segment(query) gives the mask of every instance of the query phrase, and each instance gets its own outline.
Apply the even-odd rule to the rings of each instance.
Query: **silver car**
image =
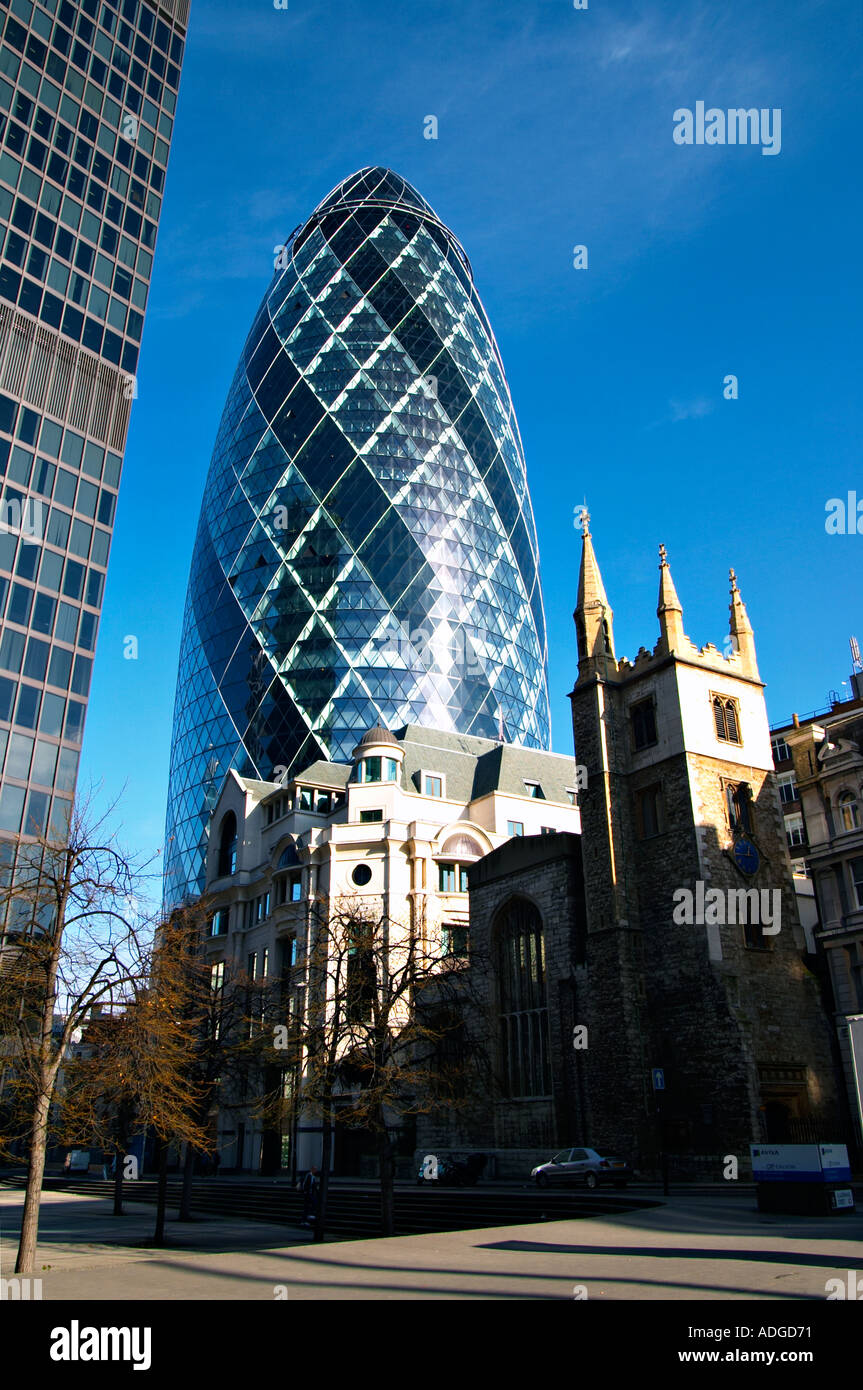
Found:
[[[574,1148],[561,1150],[547,1163],[535,1167],[530,1174],[539,1187],[582,1182],[590,1189],[594,1189],[602,1182],[610,1182],[616,1187],[624,1187],[632,1174],[631,1166],[621,1158],[601,1155],[591,1148]]]

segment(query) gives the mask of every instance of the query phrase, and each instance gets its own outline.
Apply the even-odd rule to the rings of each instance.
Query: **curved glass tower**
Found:
[[[549,747],[546,638],[535,531],[518,428],[497,345],[459,243],[412,186],[388,169],[367,167],[338,186],[291,236],[253,324],[229,392],[212,457],[191,566],[178,678],[170,775],[166,896],[199,890],[208,811],[227,769],[267,780],[324,758],[346,760],[364,730],[379,723],[391,729],[409,722],[541,748]]]

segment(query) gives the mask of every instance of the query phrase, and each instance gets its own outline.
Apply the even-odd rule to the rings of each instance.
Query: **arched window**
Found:
[[[441,851],[441,855],[447,857],[446,861],[438,858],[438,889],[441,894],[468,893],[468,866],[484,855],[484,850],[473,837],[464,833],[458,833],[448,838]]]
[[[727,783],[725,788],[729,820],[729,824],[732,830],[739,830],[751,833],[753,829],[752,818],[752,789],[750,783],[742,782],[738,784]]]
[[[840,828],[843,832],[851,831],[860,828],[860,817],[858,801],[853,792],[847,791],[840,793],[838,799],[838,805]]]
[[[718,739],[737,744],[741,744],[737,703],[734,698],[715,695],[712,701],[716,733]]]
[[[233,811],[229,811],[225,816],[222,822],[219,845],[218,868],[218,876],[232,875],[236,870],[237,848],[237,820]]]
[[[526,900],[517,898],[506,904],[497,920],[497,967],[501,1024],[501,1043],[505,1092],[512,1097],[546,1096],[551,1094],[543,928],[538,910]]]

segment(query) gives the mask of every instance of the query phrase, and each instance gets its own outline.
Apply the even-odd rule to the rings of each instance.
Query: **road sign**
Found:
[[[664,1069],[660,1068],[652,1068],[652,1083],[654,1091],[660,1091],[665,1089],[665,1082]]]

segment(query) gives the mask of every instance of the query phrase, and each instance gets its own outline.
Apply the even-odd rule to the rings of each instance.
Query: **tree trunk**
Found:
[[[168,1143],[160,1139],[159,1144],[159,1158],[156,1222],[153,1245],[160,1246],[165,1245],[165,1224],[167,1181]]]
[[[326,1210],[330,1171],[330,1158],[332,1138],[332,1122],[330,1113],[328,1108],[323,1117],[322,1128],[322,1146],[320,1176],[318,1196],[318,1208],[314,1225],[314,1242],[324,1242],[325,1236]]]
[[[115,1145],[115,1165],[113,1204],[113,1216],[123,1216],[123,1191],[124,1167],[126,1155],[125,1149]]]
[[[381,1200],[382,1235],[393,1236],[395,1227],[394,1172],[392,1146],[386,1126],[383,1113],[378,1116],[378,1127],[377,1131]]]
[[[31,1275],[34,1267],[38,1232],[39,1212],[46,1155],[51,1088],[43,1086],[35,1105],[30,1147],[27,1183],[21,1231],[15,1270],[16,1274]]]
[[[190,1221],[192,1217],[191,1209],[192,1201],[192,1185],[195,1161],[195,1151],[191,1144],[187,1142],[185,1150],[183,1177],[181,1197],[178,1220],[183,1221]]]

